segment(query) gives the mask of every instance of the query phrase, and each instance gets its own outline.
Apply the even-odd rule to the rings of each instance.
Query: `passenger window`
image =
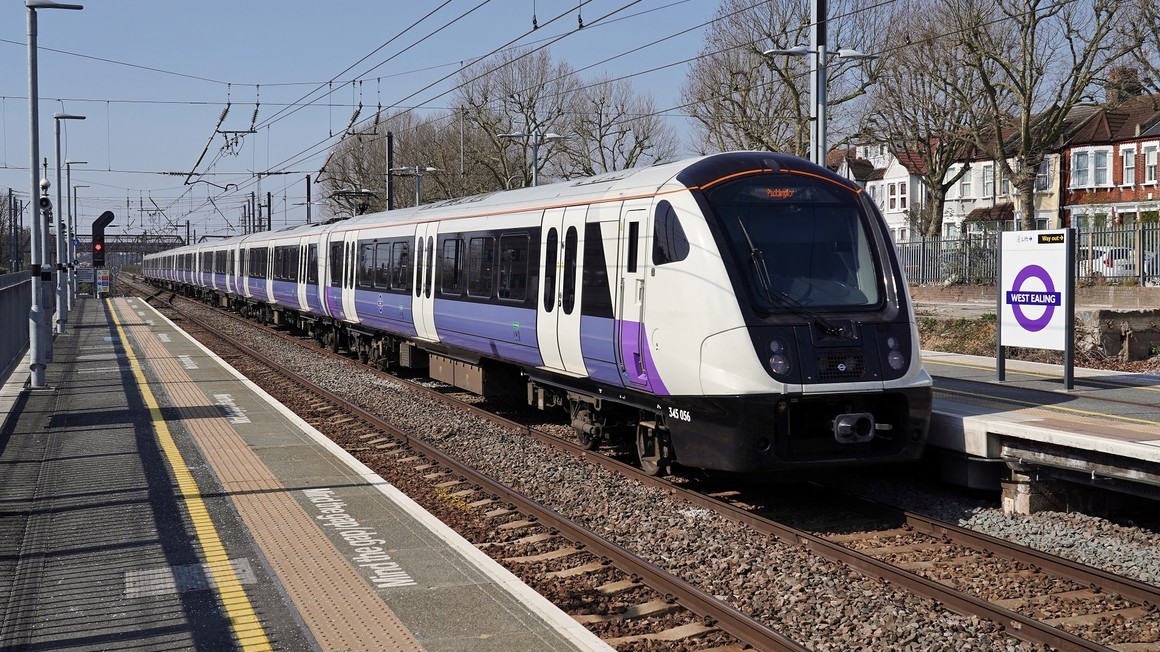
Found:
[[[375,275],[374,284],[377,289],[390,289],[391,285],[391,243],[379,243],[376,245],[375,262]]]
[[[669,202],[663,200],[658,206],[654,223],[653,256],[652,261],[655,266],[683,260],[689,255],[690,246],[682,226]]]
[[[564,252],[564,264],[562,284],[563,294],[562,308],[567,315],[572,314],[575,305],[578,244],[578,235],[575,227],[569,227],[565,235]]]
[[[638,249],[639,227],[639,222],[634,221],[629,223],[628,246],[626,268],[626,272],[631,273],[636,273],[638,265]]]
[[[360,288],[369,288],[373,287],[374,264],[374,244],[370,242],[360,242],[358,248],[358,268],[357,283]]]
[[[316,243],[308,245],[307,260],[307,266],[306,273],[307,283],[314,285],[318,284],[318,252]]]
[[[450,295],[461,296],[463,291],[462,282],[462,274],[464,262],[464,244],[462,239],[455,238],[444,240],[442,244],[441,277],[441,293]]]
[[[499,298],[509,300],[522,302],[527,298],[528,275],[528,266],[530,242],[529,236],[525,234],[518,235],[505,235],[500,238],[501,257],[499,275]]]
[[[559,243],[557,229],[553,227],[549,229],[545,245],[545,278],[543,302],[545,312],[551,312],[556,304],[556,269]]]
[[[479,237],[470,239],[468,254],[468,296],[480,298],[488,298],[492,296],[494,280],[494,237]]]
[[[417,239],[416,255],[416,259],[419,263],[417,270],[419,276],[416,280],[415,287],[415,298],[421,297],[422,293],[423,278],[422,275],[422,263],[424,259],[424,239],[421,237]]]
[[[427,243],[427,271],[425,279],[425,297],[431,298],[434,276],[434,239],[428,236]]]
[[[392,289],[410,292],[412,279],[410,269],[409,242],[394,242],[392,249],[392,261],[391,266],[392,280],[391,285]]]
[[[339,288],[342,284],[343,260],[343,245],[340,241],[330,244],[330,286]],[[245,263],[243,257],[242,268]]]

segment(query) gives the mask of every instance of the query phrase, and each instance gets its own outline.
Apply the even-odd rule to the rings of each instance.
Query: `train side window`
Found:
[[[550,312],[554,309],[556,302],[556,268],[559,244],[557,228],[551,227],[546,238],[545,251],[546,255],[545,264],[545,279],[543,300],[545,312]]]
[[[638,265],[638,252],[639,222],[633,221],[629,223],[628,246],[626,268],[626,272],[631,273],[636,273]]]
[[[309,244],[307,251],[307,261],[306,278],[308,284],[318,285],[318,249],[316,244]]]
[[[480,298],[491,298],[494,284],[494,237],[477,237],[470,239],[468,253],[468,296]]]
[[[410,292],[412,279],[410,269],[410,251],[409,242],[404,241],[402,242],[394,242],[392,248],[392,281],[391,285],[392,289]]]
[[[462,282],[463,278],[464,252],[464,244],[462,239],[456,238],[450,238],[443,241],[442,245],[441,276],[441,286],[440,293],[448,295],[461,296],[463,291]]]
[[[417,276],[414,289],[416,298],[422,297],[423,275],[422,264],[424,260],[424,238],[420,237],[417,239],[416,252],[416,262],[417,260],[416,273]]]
[[[523,302],[527,297],[530,238],[525,233],[516,235],[504,235],[500,237],[500,248],[501,254],[499,274],[498,295],[500,299]]]
[[[434,249],[434,237],[428,237],[427,242],[427,269],[424,286],[424,291],[426,298],[430,298],[432,294],[432,290],[434,283],[434,266],[435,262]]]
[[[375,259],[375,269],[374,286],[379,289],[388,289],[391,287],[390,283],[391,247],[391,243],[378,243],[376,246]]]
[[[578,235],[577,230],[573,225],[566,230],[564,245],[564,264],[562,284],[563,295],[562,308],[565,314],[571,315],[575,306],[578,245]]]
[[[674,210],[669,202],[663,200],[658,206],[654,226],[652,261],[655,266],[683,260],[689,255],[690,247],[687,237],[679,220]]]
[[[374,243],[369,241],[363,241],[358,243],[358,250],[357,285],[361,288],[369,288],[373,287],[374,266]]]
[[[343,242],[331,242],[330,247],[329,263],[330,265],[330,287],[339,287],[342,285],[343,257]]]

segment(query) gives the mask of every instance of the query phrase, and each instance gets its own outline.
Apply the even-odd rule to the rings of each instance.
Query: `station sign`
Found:
[[[77,282],[82,283],[94,283],[94,269],[90,267],[79,267],[75,269]]]
[[[1067,314],[1067,302],[1072,300],[1071,294],[1066,291],[1070,274],[1067,268],[1067,253],[1070,241],[1067,230],[1047,231],[1019,231],[1002,233],[1002,270],[1001,287],[1002,345],[1055,350],[1064,350],[1066,346]]]
[[[1000,270],[997,297],[998,330],[997,335],[997,369],[999,381],[1004,379],[1005,346],[1064,351],[1064,383],[1069,390],[1072,386],[1074,355],[1074,308],[1075,282],[1074,229],[1002,232],[1000,242]]]

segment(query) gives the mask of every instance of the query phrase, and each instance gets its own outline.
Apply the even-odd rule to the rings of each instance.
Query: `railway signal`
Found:
[[[92,264],[94,268],[105,266],[105,255],[106,251],[105,247],[104,228],[113,222],[115,215],[110,211],[105,211],[93,222],[92,231]]]

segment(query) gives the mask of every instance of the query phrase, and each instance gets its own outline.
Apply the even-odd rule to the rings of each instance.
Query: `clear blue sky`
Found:
[[[236,226],[241,198],[237,193],[225,195],[207,184],[183,185],[184,176],[165,176],[158,172],[190,172],[209,140],[228,98],[233,105],[221,129],[248,129],[256,100],[261,103],[256,123],[273,122],[244,139],[233,155],[220,155],[223,137],[215,137],[199,170],[216,173],[202,178],[219,184],[250,183],[253,171],[290,168],[303,174],[263,178],[261,190],[275,193],[275,227],[304,220],[305,174],[318,171],[333,134],[341,133],[360,99],[369,115],[377,104],[447,108],[455,73],[463,62],[485,55],[530,30],[533,10],[541,27],[518,43],[531,46],[576,29],[578,12],[587,26],[550,47],[553,58],[579,69],[659,39],[664,42],[596,67],[582,74],[631,75],[637,90],[651,92],[659,109],[675,107],[689,65],[682,63],[700,51],[703,28],[719,7],[717,0],[594,0],[577,10],[578,0],[449,0],[375,0],[315,1],[291,0],[66,0],[86,5],[82,11],[38,10],[41,158],[49,158],[49,178],[55,183],[53,112],[83,114],[86,121],[62,121],[62,160],[86,160],[89,165],[73,167],[72,181],[80,198],[81,224],[88,225],[102,210],[113,210],[118,218],[109,233],[141,232],[142,219],[153,229],[167,219],[142,214],[138,205],[163,208],[170,223],[190,221],[199,234],[223,234],[224,222],[207,202],[209,196]],[[0,9],[0,131],[0,192],[9,187],[27,198],[29,183],[26,10],[23,2],[8,1]],[[358,90],[348,86],[294,113],[274,114],[333,78],[335,84],[364,79]],[[682,134],[688,133],[687,119],[673,116],[672,123]],[[437,8],[433,15],[400,36],[413,23]],[[449,74],[449,80],[421,90]],[[302,151],[322,152],[305,158]]]

